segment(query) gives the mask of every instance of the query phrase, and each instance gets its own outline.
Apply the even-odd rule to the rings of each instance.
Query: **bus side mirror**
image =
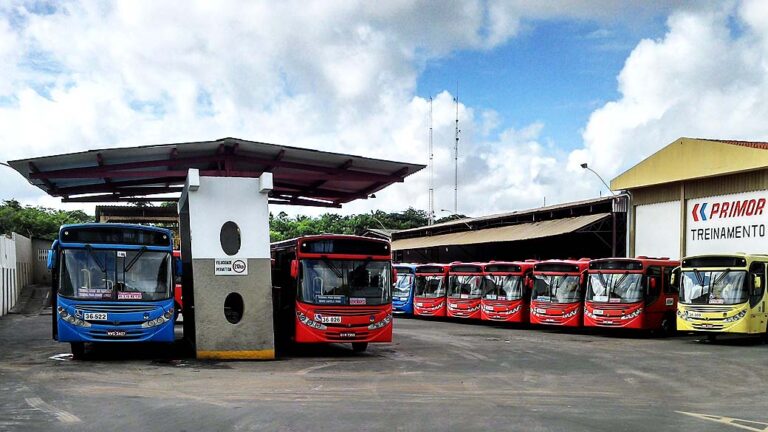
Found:
[[[47,262],[47,267],[50,271],[54,268],[55,262],[55,258],[56,258],[54,249],[50,249],[49,251],[48,249]]]
[[[299,272],[299,265],[298,260],[292,260],[291,262],[290,273],[291,277],[295,279],[298,278]]]
[[[670,276],[670,285],[673,286],[675,285],[676,281],[676,273],[674,272],[672,272]]]
[[[762,289],[762,281],[760,276],[759,275],[755,275],[754,278],[754,287],[755,291],[758,291]]]

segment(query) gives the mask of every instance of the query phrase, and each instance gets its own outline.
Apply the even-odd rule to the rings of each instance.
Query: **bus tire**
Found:
[[[674,317],[666,316],[662,321],[661,326],[660,333],[662,337],[668,337],[673,335],[676,331],[676,322]]]
[[[178,320],[179,315],[181,312],[181,308],[179,304],[175,302],[174,303],[174,322],[175,324]]]
[[[365,352],[368,346],[368,342],[354,342],[353,341],[352,346],[353,351],[358,353],[361,352]]]
[[[85,342],[71,342],[71,352],[74,360],[81,360],[85,359]]]

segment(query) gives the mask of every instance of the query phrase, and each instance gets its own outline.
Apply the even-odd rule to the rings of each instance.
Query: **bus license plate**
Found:
[[[340,333],[340,335],[341,338],[354,338],[356,337],[356,333],[350,332],[344,332]]]
[[[321,316],[321,323],[340,324],[342,321],[341,316]]]
[[[546,309],[538,308],[536,308],[536,312],[540,314],[546,314]]]
[[[107,336],[120,337],[124,336],[126,335],[126,331],[116,330],[111,330],[106,332]]]
[[[593,312],[594,315],[603,315],[604,313],[604,311],[600,309],[594,309]]]
[[[689,317],[694,318],[700,318],[702,317],[702,313],[698,312],[695,312],[689,311],[688,314]]]
[[[106,321],[107,319],[107,313],[84,313],[84,320],[87,321]]]

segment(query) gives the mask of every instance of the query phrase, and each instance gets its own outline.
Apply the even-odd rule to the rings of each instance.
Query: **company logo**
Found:
[[[706,202],[699,204],[695,204],[691,213],[694,221],[696,222],[714,219],[722,219],[738,217],[748,217],[762,215],[764,211],[766,203],[766,198],[760,198],[758,199],[748,199],[732,201],[726,201],[710,203]]]
[[[247,268],[245,262],[241,260],[235,260],[232,264],[232,270],[236,273],[243,273],[246,269]]]

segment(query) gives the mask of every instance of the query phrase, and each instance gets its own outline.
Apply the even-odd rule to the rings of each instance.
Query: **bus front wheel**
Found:
[[[357,343],[352,343],[352,348],[354,352],[363,352],[367,350],[368,344],[367,342],[355,342]]]
[[[81,360],[85,358],[85,343],[81,342],[71,342],[71,352],[74,360]]]

